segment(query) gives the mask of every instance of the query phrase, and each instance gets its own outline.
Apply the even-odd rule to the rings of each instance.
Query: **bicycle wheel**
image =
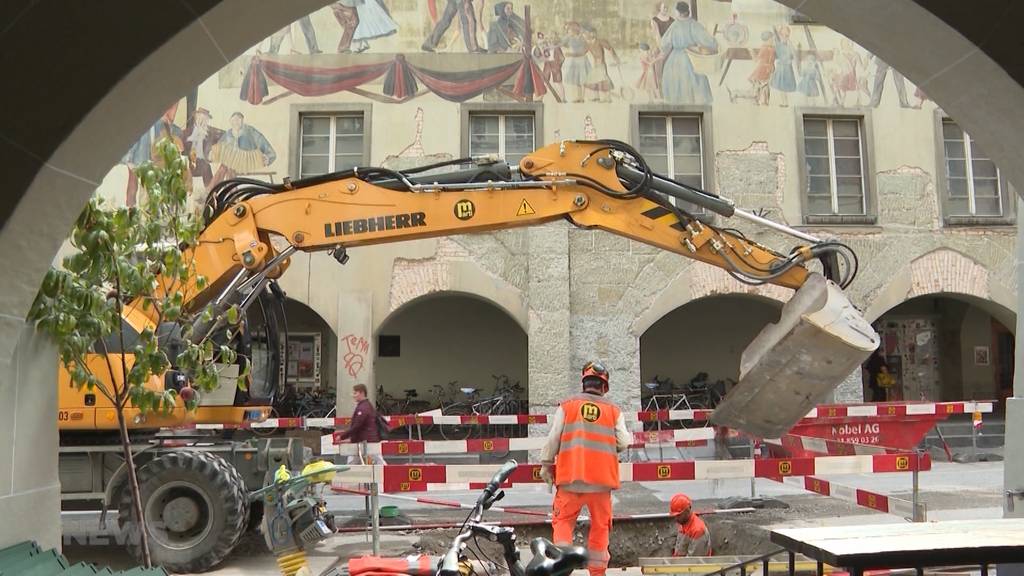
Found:
[[[438,427],[442,437],[447,440],[465,440],[474,432],[474,426],[465,424],[440,424]],[[473,414],[468,406],[460,405],[454,405],[447,408],[447,413],[443,416],[463,416]]]

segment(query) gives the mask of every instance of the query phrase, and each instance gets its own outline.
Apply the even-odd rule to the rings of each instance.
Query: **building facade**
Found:
[[[657,171],[731,198],[740,206],[812,233],[837,237],[858,251],[861,271],[848,293],[883,336],[885,358],[898,379],[886,397],[905,399],[999,398],[1010,386],[1015,307],[1016,196],[977,143],[898,72],[846,38],[770,0],[659,2],[612,0],[534,0],[528,3],[481,0],[341,0],[282,29],[174,103],[105,178],[100,192],[117,202],[135,203],[139,190],[129,169],[148,158],[153,141],[166,133],[192,158],[194,197],[201,204],[205,191],[226,177],[243,176],[277,182],[358,166],[406,168],[467,156],[498,154],[513,162],[538,146],[564,139],[615,138],[633,143]],[[292,300],[292,375],[303,384],[337,390],[344,411],[352,383],[366,383],[397,398],[414,389],[423,398],[464,386],[490,391],[503,376],[524,385],[531,405],[541,412],[577,388],[579,365],[600,358],[612,369],[612,396],[624,405],[641,407],[643,383],[669,379],[681,385],[703,373],[712,382],[736,379],[740,353],[761,327],[775,319],[790,290],[742,285],[718,269],[602,232],[555,225],[352,249],[344,267],[324,253],[297,255],[281,283]],[[788,251],[792,239],[708,215],[710,222],[739,229],[770,247]],[[836,390],[838,401],[860,401],[866,396],[860,373]]]

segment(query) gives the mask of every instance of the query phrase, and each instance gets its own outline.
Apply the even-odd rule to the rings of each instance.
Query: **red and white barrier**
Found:
[[[906,472],[931,469],[931,458],[926,454],[917,459],[914,455],[897,454],[829,456],[824,457],[725,461],[684,461],[653,463],[620,463],[620,479],[624,482],[699,480],[738,478],[777,478],[782,477],[839,474],[862,474],[888,472]],[[482,489],[500,466],[494,465],[357,465],[336,475],[334,484],[369,483],[380,480],[382,492],[418,492],[438,489],[475,490]],[[524,484],[536,484],[542,482],[539,464],[525,464],[519,466],[511,475],[507,485]]]
[[[822,405],[813,409],[801,420],[801,424],[808,424],[833,418],[854,418],[927,415],[947,415],[980,412],[989,414],[993,409],[993,402],[900,402],[890,403],[843,405]],[[547,423],[547,415],[539,414],[499,415],[394,415],[385,417],[392,429],[408,426],[427,425],[527,425]],[[347,426],[352,422],[350,417],[331,418],[271,418],[261,423],[227,424],[193,424],[179,427],[185,429],[221,430],[226,429],[328,428]],[[637,422],[676,421],[690,421],[705,422],[711,417],[712,410],[699,409],[695,410],[669,410],[634,412],[625,414],[627,421]]]
[[[918,503],[918,514],[915,515],[913,502],[906,500],[836,483],[811,476],[801,477],[772,478],[773,480],[786,484],[797,486],[806,490],[852,503],[857,505],[909,519],[919,518],[924,519],[926,514],[924,503]]]
[[[546,442],[546,437],[531,437],[529,438],[504,438],[472,439],[452,441],[440,440],[417,441],[413,440],[388,441],[366,444],[366,453],[387,456],[401,456],[443,454],[474,453],[481,454],[492,453],[505,454],[511,451],[540,450]],[[630,447],[641,447],[645,445],[684,446],[702,445],[714,438],[714,428],[698,428],[694,429],[665,430],[658,432],[634,432],[634,443]],[[337,433],[321,436],[321,454],[357,455],[358,446],[350,443],[339,443]]]

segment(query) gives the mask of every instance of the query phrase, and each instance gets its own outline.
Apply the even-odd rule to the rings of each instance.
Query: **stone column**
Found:
[[[1015,349],[1015,369],[1013,387],[1013,395],[1006,400],[1004,446],[1004,518],[1024,518],[1024,487],[1024,368],[1024,347],[1018,339]],[[1024,213],[1018,212],[1018,233],[1016,249],[1016,269],[1018,306],[1016,319],[1017,335],[1024,334],[1024,294],[1021,290],[1024,278]],[[1024,576],[1024,564],[1000,564],[997,570],[998,576]]]
[[[0,548],[29,539],[35,540],[43,548],[61,548],[60,486],[58,477],[57,386],[57,353],[51,342],[22,320],[0,316],[0,334],[8,345],[13,345],[13,353],[5,350],[0,361],[0,463],[0,516],[11,520],[0,524]]]
[[[528,348],[529,400],[531,414],[550,414],[569,391],[572,371],[570,365],[570,296],[568,227],[561,222],[527,229],[529,251],[528,264],[528,293],[529,303]],[[547,425],[530,426],[529,436],[534,437],[547,435]],[[536,460],[540,454],[531,454],[531,460]]]
[[[354,408],[351,396],[352,386],[360,383],[367,386],[370,400],[374,402],[376,391],[373,366],[375,350],[373,338],[372,292],[343,292],[338,295],[338,310],[336,332],[338,337],[336,369],[337,395],[337,416],[349,416]]]

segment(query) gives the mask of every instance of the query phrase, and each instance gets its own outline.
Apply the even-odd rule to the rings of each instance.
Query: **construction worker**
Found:
[[[670,513],[676,520],[679,527],[679,531],[673,551],[673,557],[712,556],[711,537],[710,532],[701,518],[692,511],[692,503],[689,497],[681,493],[673,496],[670,502]]]
[[[550,485],[554,484],[557,488],[553,504],[553,540],[556,545],[571,545],[577,518],[583,506],[587,507],[591,519],[588,543],[588,569],[591,576],[604,576],[610,559],[608,547],[612,518],[611,491],[620,487],[618,454],[629,446],[631,439],[621,410],[603,396],[609,391],[609,371],[599,362],[588,362],[582,369],[582,393],[563,401],[553,416],[547,440],[541,454],[541,476]]]

